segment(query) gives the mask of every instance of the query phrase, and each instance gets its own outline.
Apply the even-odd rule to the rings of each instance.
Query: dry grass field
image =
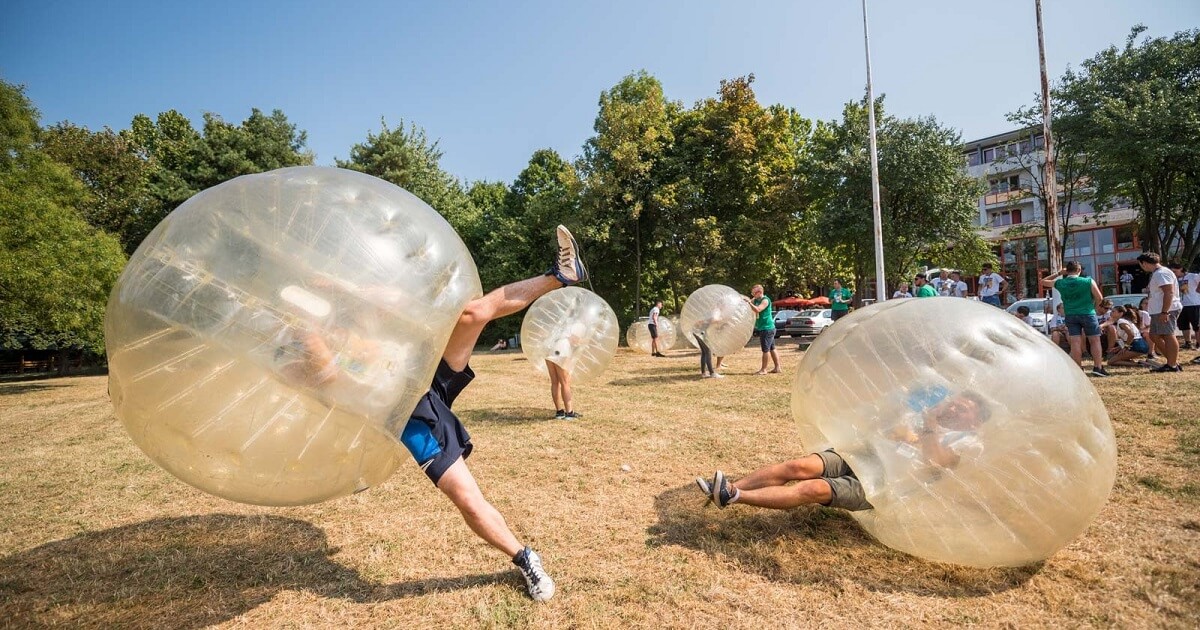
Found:
[[[388,483],[352,497],[304,508],[268,509],[231,503],[196,491],[156,467],[135,447],[111,413],[103,376],[0,383],[0,627],[366,627],[739,628],[951,626],[1022,627],[1199,627],[1200,612],[1200,367],[1168,376],[1114,368],[1115,378],[1094,381],[1110,409],[1119,445],[1119,476],[1110,501],[1084,536],[1040,565],[1014,569],[981,570],[929,563],[882,547],[865,534],[848,515],[832,509],[804,508],[786,512],[706,507],[690,479],[719,467],[734,474],[805,452],[789,414],[789,376],[753,377],[759,354],[750,348],[729,360],[726,380],[697,379],[695,352],[657,360],[622,349],[603,383],[578,387],[580,422],[549,420],[547,388],[518,353],[481,355],[472,362],[479,376],[456,405],[477,446],[470,463],[485,491],[519,534],[541,552],[560,591],[544,606],[529,601],[507,559],[476,539],[415,466],[402,468]],[[789,345],[781,350],[790,374],[801,354]]]

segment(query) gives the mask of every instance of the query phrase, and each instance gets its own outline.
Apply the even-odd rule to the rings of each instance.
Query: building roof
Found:
[[[1024,128],[1013,130],[974,140],[963,142],[961,148],[965,151],[973,150],[994,145],[1004,144],[1013,140],[1024,138],[1037,131],[1035,127]]]

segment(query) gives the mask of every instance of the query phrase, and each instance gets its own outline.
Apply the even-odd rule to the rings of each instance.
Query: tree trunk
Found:
[[[634,312],[636,313],[635,317],[640,316],[641,310],[641,282],[642,278],[641,263],[640,216],[640,212],[635,218],[635,236],[636,258],[635,300]]]

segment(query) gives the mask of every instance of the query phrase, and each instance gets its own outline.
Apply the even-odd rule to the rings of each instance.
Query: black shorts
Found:
[[[1183,307],[1177,322],[1177,326],[1181,331],[1192,330],[1200,332],[1200,305],[1191,305]]]
[[[648,324],[648,328],[651,339],[657,339],[658,335],[657,324]]]
[[[773,327],[772,329],[760,330],[755,330],[754,335],[759,337],[761,352],[766,353],[775,349],[775,339],[776,331]]]
[[[468,364],[461,372],[453,371],[443,359],[439,364],[429,391],[419,400],[400,436],[401,441],[430,479],[435,485],[450,466],[460,457],[466,459],[473,449],[468,432],[457,417],[451,410],[451,406],[457,397],[474,378],[474,374]]]

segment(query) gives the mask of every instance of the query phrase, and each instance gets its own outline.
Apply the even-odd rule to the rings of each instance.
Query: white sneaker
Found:
[[[555,593],[555,585],[552,579],[543,569],[540,556],[527,545],[523,550],[516,555],[512,561],[519,569],[526,582],[528,595],[534,600],[542,603],[552,598]]]
[[[587,279],[587,272],[580,255],[578,244],[569,230],[564,225],[559,225],[556,232],[558,247],[558,252],[550,272],[557,279],[565,285],[574,285]]]
[[[725,376],[719,373],[714,372],[712,375],[712,378],[724,378]]]

